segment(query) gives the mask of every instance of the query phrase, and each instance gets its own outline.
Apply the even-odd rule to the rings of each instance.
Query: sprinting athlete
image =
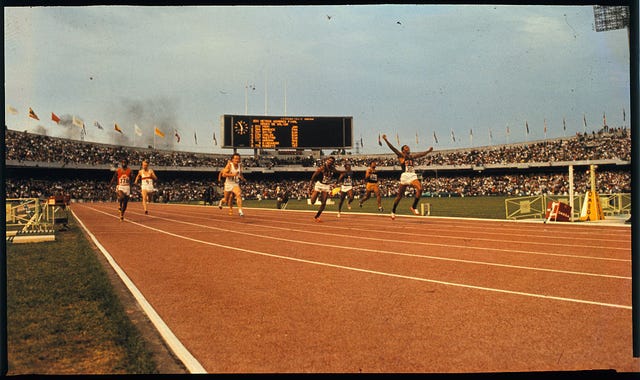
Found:
[[[353,191],[353,172],[351,168],[351,164],[347,161],[344,165],[345,169],[340,175],[337,181],[339,183],[341,183],[340,192],[340,201],[339,201],[337,217],[341,217],[341,211],[345,198],[348,197],[347,206],[350,211],[351,209],[351,204],[353,200],[354,196]]]
[[[154,172],[154,170],[149,168],[149,164],[147,160],[143,160],[141,167],[134,181],[134,185],[137,185],[140,180],[141,185],[142,203],[145,214],[148,214],[149,195],[155,191],[154,185],[154,181],[157,181],[158,179]]]
[[[320,216],[325,208],[327,199],[330,191],[331,191],[331,186],[336,180],[334,177],[336,173],[339,173],[335,167],[335,158],[330,155],[325,161],[312,175],[311,180],[311,185],[313,186],[313,190],[311,194],[311,205],[314,205],[319,195],[320,195],[321,204],[314,218],[314,222],[321,222]],[[314,182],[319,175],[323,175],[321,179],[315,182]]]
[[[224,205],[227,203],[227,197],[226,197],[223,189],[223,195],[218,204],[218,208],[222,210]],[[224,186],[222,178],[222,171],[220,171],[218,175],[218,184]],[[231,202],[233,201],[233,193],[230,193],[228,197]]]
[[[238,204],[238,213],[240,216],[244,216],[242,208],[242,204],[241,189],[239,183],[240,180],[245,180],[242,174],[240,154],[234,153],[221,173],[221,176],[225,178],[224,189],[224,198],[229,208],[229,215],[233,215],[233,203],[231,198],[231,194],[235,195],[237,206]]]
[[[129,198],[131,191],[131,184],[133,179],[133,175],[131,170],[128,166],[128,159],[121,159],[121,168],[118,168],[114,174],[110,182],[111,187],[115,181],[116,185],[116,189],[117,197],[119,205],[119,213],[120,221],[124,221],[124,214],[126,210],[128,203]]]
[[[362,207],[364,202],[369,199],[372,192],[375,194],[377,201],[378,211],[383,212],[383,208],[381,202],[381,195],[379,187],[379,183],[376,170],[377,165],[377,161],[373,160],[370,164],[365,173],[365,181],[366,185],[364,197],[359,201],[359,207]]]
[[[413,154],[411,154],[410,149],[407,145],[403,145],[400,151],[391,144],[387,139],[386,134],[383,134],[382,137],[391,150],[396,154],[403,170],[400,179],[400,185],[395,199],[394,200],[393,207],[390,218],[395,219],[395,215],[397,207],[404,193],[407,186],[412,186],[415,190],[415,195],[413,203],[409,210],[415,215],[420,215],[417,209],[417,205],[421,196],[422,190],[422,185],[417,176],[414,169],[414,160],[425,156],[433,151],[433,147],[430,147],[427,151]]]

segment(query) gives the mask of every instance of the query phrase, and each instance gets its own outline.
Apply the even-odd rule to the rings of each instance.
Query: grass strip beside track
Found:
[[[145,374],[158,373],[153,357],[140,333],[129,318],[94,250],[76,223],[72,222],[68,231],[56,233],[56,241],[33,244],[7,244],[7,281],[8,375],[33,374]]]
[[[508,197],[502,196],[479,196],[477,197],[421,197],[420,203],[429,203],[431,207],[431,216],[456,217],[494,219],[502,219],[506,220],[505,201]],[[355,198],[351,204],[351,212],[357,212],[378,213],[376,200],[374,196],[365,202],[361,209],[358,205],[359,199]],[[287,205],[288,210],[317,210],[317,206],[311,206],[307,203],[307,199],[290,199]],[[270,208],[276,209],[276,200],[243,200],[243,206],[248,207]],[[413,201],[413,197],[404,197],[400,202],[397,209],[397,215],[411,215],[409,208]],[[382,197],[382,204],[385,214],[389,214],[393,206],[394,197]],[[339,198],[333,196],[332,200],[335,204],[327,205],[326,211],[338,211]],[[347,211],[347,200],[345,200],[341,211]]]

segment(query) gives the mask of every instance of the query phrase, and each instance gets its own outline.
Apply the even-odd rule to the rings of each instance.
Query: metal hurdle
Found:
[[[37,198],[7,198],[5,203],[6,213],[5,221],[6,231],[6,241],[14,243],[20,243],[50,241],[55,240],[55,224],[62,224],[65,228],[68,221],[68,215],[66,211],[66,207],[62,207],[56,200],[43,201]]]

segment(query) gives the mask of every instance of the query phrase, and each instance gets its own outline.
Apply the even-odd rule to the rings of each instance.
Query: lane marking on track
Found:
[[[605,236],[618,236],[630,234],[630,225],[612,225],[600,224],[597,222],[583,224],[553,223],[544,224],[542,219],[535,221],[494,219],[459,217],[426,216],[400,215],[396,218],[421,222],[437,221],[439,226],[450,226],[453,228],[459,228],[479,230],[483,232],[489,230],[495,230],[494,234],[502,234],[506,231],[514,230],[517,231],[530,230],[539,232],[541,227],[550,229],[559,228],[570,230],[573,235],[580,235],[593,236],[594,228],[598,229],[599,234]],[[282,210],[259,207],[245,207],[245,209],[276,213],[315,213],[315,211],[309,210],[291,210],[293,209]],[[387,213],[376,213],[354,212],[343,211],[343,215],[351,215],[357,217],[376,217],[389,218]],[[201,205],[175,204],[169,204],[170,207],[202,207]],[[325,210],[326,213],[336,214],[336,211],[330,210]],[[477,227],[478,222],[490,226]],[[616,239],[615,241],[629,242],[629,240],[622,240]],[[500,227],[493,227],[496,225]]]
[[[472,238],[453,235],[432,234],[422,231],[416,233],[401,231],[397,231],[393,234],[400,235],[427,237],[433,237],[440,238],[444,237],[453,239],[472,240],[492,242],[520,244],[530,244],[555,247],[563,247],[597,249],[603,249],[618,250],[628,252],[632,251],[630,247],[614,247],[590,244],[584,245],[562,243],[544,242],[538,242],[529,240],[523,241],[517,241],[500,239],[484,238],[480,238],[476,237]],[[369,232],[388,233],[388,230],[375,230],[364,228],[358,228],[346,227],[332,224],[331,226],[324,225],[323,228],[342,229]],[[550,235],[536,235],[508,234],[511,236],[520,236],[545,238],[548,239]],[[589,240],[606,241],[627,243],[631,244],[630,240],[594,239],[587,239]],[[281,221],[277,220],[274,222],[281,223],[299,225],[303,225],[302,223],[292,222],[288,220]],[[618,259],[602,258],[603,260],[626,261],[632,261],[629,259]],[[474,229],[478,229],[481,227],[469,227],[465,226],[465,230]],[[174,205],[177,206],[194,207],[189,205]],[[380,227],[379,223],[374,224],[374,227]],[[572,239],[581,239],[579,236]],[[415,218],[412,216],[406,216],[409,218]],[[505,235],[504,231],[499,235]],[[260,211],[265,209],[256,209]],[[168,211],[160,211],[168,213]],[[593,232],[589,234],[592,236]],[[270,221],[274,221],[272,218]]]
[[[365,269],[322,262],[297,258],[242,248],[215,243],[189,237],[139,223],[129,220],[125,220],[129,223],[154,231],[181,239],[216,247],[236,251],[267,257],[275,258],[309,264],[322,266],[390,277],[412,280],[449,286],[485,291],[536,298],[591,305],[622,309],[631,310],[631,306],[570,298],[523,292],[494,288],[484,287],[450,282],[384,272]],[[88,208],[113,218],[117,220],[118,217],[109,213],[87,206]],[[174,221],[166,218],[162,218],[173,222]],[[184,222],[188,225],[194,223]]]
[[[135,298],[147,316],[151,321],[173,352],[181,361],[186,367],[191,374],[203,374],[208,373],[198,361],[179,340],[135,285],[91,231],[85,225],[81,219],[71,209],[71,212],[87,235],[88,235],[104,256]]]
[[[509,249],[499,248],[479,247],[439,243],[425,242],[414,240],[412,244],[417,245],[476,250],[485,251],[491,251],[532,255],[560,257],[595,260],[599,260],[619,262],[630,262],[630,259],[618,259],[614,258],[554,253]],[[305,230],[272,226],[273,225],[260,225],[261,228],[266,228],[291,232],[299,232],[311,234],[337,237],[352,238],[365,240],[380,241],[380,239],[350,234],[339,234],[332,232],[322,232],[314,230]],[[208,220],[212,219],[202,216],[195,216],[191,214],[179,214],[160,211],[174,216],[179,215]],[[352,231],[372,232],[371,230],[354,228],[340,227]],[[398,243],[405,244],[406,240],[385,239],[386,242]],[[225,223],[231,223],[243,225],[246,223],[232,221],[225,221]],[[220,230],[236,233],[241,233],[233,229],[222,229]],[[388,233],[388,231],[372,231],[375,232],[381,232]],[[300,223],[292,223],[296,225],[304,225]],[[621,278],[627,279],[630,277],[622,277]],[[199,224],[192,224],[198,226],[202,226]],[[413,234],[411,236],[422,236]],[[175,220],[177,223],[182,221]],[[329,228],[333,229],[334,225]]]
[[[507,234],[504,230],[503,232],[494,234],[514,236],[523,236],[529,239],[522,241],[517,241],[491,238],[473,237],[472,240],[505,243],[538,245],[556,247],[571,247],[619,250],[624,251],[630,251],[630,247],[614,247],[589,244],[584,245],[563,243],[556,243],[547,241],[541,242],[528,240],[531,238],[543,238],[548,239],[550,235]],[[463,237],[456,235],[451,235],[435,234],[421,230],[420,232],[393,231],[397,235],[402,235],[426,237],[446,238],[455,239],[471,239],[468,237]],[[354,228],[335,225],[331,225],[330,228],[335,229],[343,229],[363,231],[368,231],[382,233],[388,233],[388,230],[377,230],[365,228]],[[591,240],[615,242],[619,242],[631,244],[631,240],[588,239],[586,240]],[[294,223],[287,220],[276,222],[283,223],[300,225],[300,223]],[[477,229],[480,227],[469,227],[465,226],[463,230]],[[411,229],[411,226],[402,226],[406,229]],[[380,227],[379,223],[374,224],[374,227]],[[585,240],[579,237],[572,239]],[[436,226],[441,229],[440,225]],[[329,226],[324,227],[329,228]]]

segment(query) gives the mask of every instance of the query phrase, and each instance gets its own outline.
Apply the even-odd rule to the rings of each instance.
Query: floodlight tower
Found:
[[[598,32],[621,29],[626,28],[628,33],[628,38],[630,38],[629,21],[630,10],[628,6],[607,6],[593,5],[594,12],[595,26],[595,31]]]
[[[631,33],[629,25],[630,15],[630,6],[609,6],[593,5],[595,25],[595,31],[600,32],[627,28],[628,46],[630,57],[632,56],[631,47]],[[623,110],[623,120],[624,118],[624,108]]]
[[[629,27],[630,13],[630,6],[602,6],[594,5],[595,31],[598,32],[627,28],[629,52],[631,58],[636,51],[631,47],[636,44],[631,44],[631,32]],[[638,301],[640,294],[640,278],[636,275],[632,275],[632,313],[633,357],[640,357],[640,304]],[[637,237],[632,237],[632,273],[640,273],[640,258],[637,254],[639,241]],[[636,220],[638,207],[637,202],[637,196],[634,197],[632,205],[632,215],[636,215]],[[637,72],[632,69],[631,74],[632,84],[638,77]],[[633,127],[635,118],[634,112],[631,112],[630,125]],[[632,179],[638,177],[638,171],[634,167],[632,175]],[[631,95],[632,105],[635,104],[633,92]],[[634,31],[636,38],[638,29],[636,24]],[[637,5],[633,6],[634,12],[638,10]],[[633,136],[633,128],[629,129]],[[632,156],[636,154],[632,152]]]

